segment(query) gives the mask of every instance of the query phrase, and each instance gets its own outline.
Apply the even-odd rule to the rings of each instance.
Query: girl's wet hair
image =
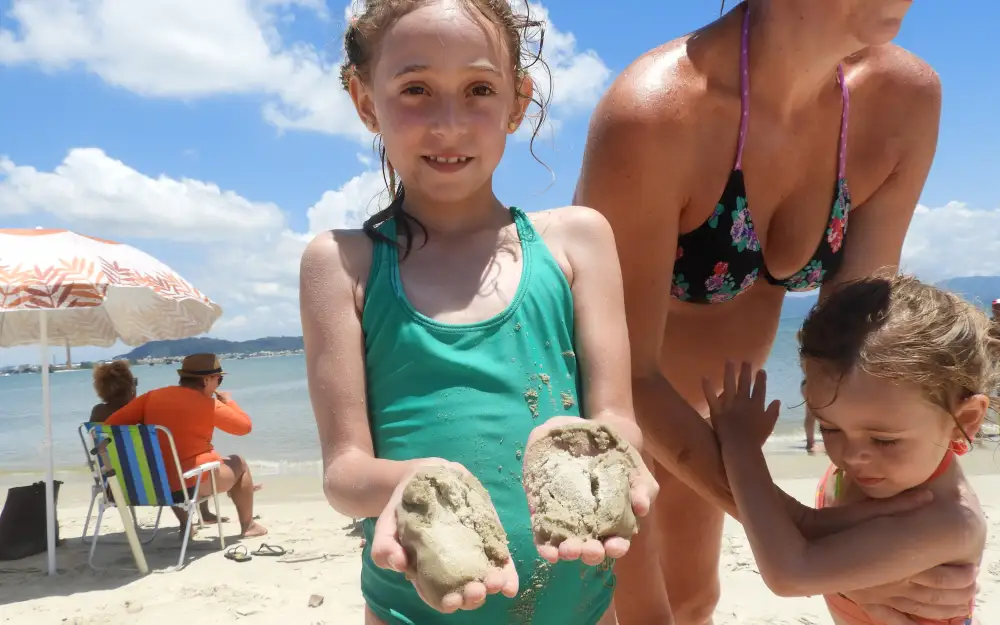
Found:
[[[350,20],[344,36],[345,59],[341,68],[341,84],[347,91],[353,76],[367,83],[371,78],[371,66],[383,34],[400,18],[425,4],[431,0],[367,0]],[[515,12],[509,0],[461,0],[465,8],[499,28],[509,51],[518,82],[536,65],[540,65],[551,79],[547,65],[541,57],[544,40],[544,23],[530,18],[527,1],[522,4],[523,12]],[[383,175],[391,200],[390,204],[365,221],[362,229],[372,240],[397,244],[383,235],[377,228],[393,217],[404,235],[403,258],[413,249],[414,227],[421,229],[426,242],[427,231],[418,220],[403,210],[404,188],[387,156],[381,136],[376,136],[375,145],[380,157]],[[531,154],[541,163],[534,151],[534,143],[545,119],[550,96],[541,96],[537,88],[530,99],[540,110],[532,116],[533,130],[530,145]],[[518,90],[518,98],[526,97]],[[544,92],[551,95],[551,88]]]
[[[953,411],[957,403],[975,394],[987,395],[995,411],[1000,406],[996,393],[1000,385],[1000,326],[974,305],[958,296],[922,282],[911,276],[901,275],[889,278],[874,277],[848,283],[817,304],[807,317],[799,334],[800,357],[821,363],[830,374],[840,378],[856,369],[873,376],[918,387],[928,400],[949,412]]]

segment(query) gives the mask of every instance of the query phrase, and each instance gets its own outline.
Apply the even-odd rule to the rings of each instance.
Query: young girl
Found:
[[[521,481],[521,458],[530,434],[581,415],[609,424],[638,448],[642,442],[632,414],[629,352],[620,275],[612,232],[604,219],[588,208],[568,207],[529,215],[496,199],[491,181],[509,136],[520,127],[534,90],[526,66],[537,58],[524,39],[542,25],[512,12],[507,0],[369,0],[346,31],[343,81],[365,126],[379,137],[392,203],[355,231],[333,231],[316,236],[304,252],[301,268],[301,309],[310,390],[324,457],[326,494],[333,508],[346,515],[366,518],[361,584],[368,624],[544,623],[548,625],[613,624],[613,574],[603,561],[624,555],[629,543],[618,536],[602,542],[570,540],[549,551],[533,544],[529,512]],[[395,510],[404,487],[417,470],[443,461],[473,473],[487,489],[508,536],[513,562],[434,605],[426,604],[407,576],[419,584],[397,539]],[[636,514],[644,515],[658,488],[647,471],[633,481],[632,500]]]
[[[707,392],[730,483],[762,577],[772,591],[783,596],[824,595],[836,623],[844,625],[881,623],[869,611],[839,594],[901,580],[940,564],[979,564],[983,553],[987,527],[978,500],[954,457],[966,451],[983,421],[1000,381],[1000,331],[981,311],[955,296],[906,276],[866,279],[843,287],[818,304],[806,320],[800,334],[806,401],[819,423],[827,451],[834,465],[819,486],[817,507],[843,506],[869,498],[889,498],[910,489],[925,488],[933,499],[928,505],[899,516],[872,519],[845,531],[814,540],[803,537],[785,511],[758,446],[749,444],[742,434],[749,421],[775,422],[778,403],[764,408],[765,378],[761,371],[752,390],[750,371],[745,365],[737,382],[732,365],[726,369],[726,387],[720,396]],[[971,604],[960,617],[936,621],[914,618],[917,623],[973,623]]]

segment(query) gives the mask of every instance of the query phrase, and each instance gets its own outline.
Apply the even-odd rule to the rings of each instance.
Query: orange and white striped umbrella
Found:
[[[54,466],[48,358],[48,345],[91,346],[111,346],[118,339],[131,346],[154,340],[185,338],[208,331],[222,313],[222,309],[163,263],[130,246],[62,230],[0,230],[0,347],[39,344],[42,366],[42,412],[44,429],[43,452],[46,463],[46,511],[48,575],[56,575],[55,541]],[[147,571],[145,561],[138,555],[137,565],[142,572]]]
[[[62,230],[0,229],[0,347],[35,344],[40,341],[41,311],[46,311],[47,339],[52,345],[87,346],[111,346],[118,339],[129,345],[138,345],[149,341],[190,337],[208,331],[222,313],[222,309],[165,264],[131,246]]]

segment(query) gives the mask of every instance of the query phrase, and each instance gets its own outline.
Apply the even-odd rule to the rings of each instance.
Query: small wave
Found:
[[[322,476],[322,461],[284,461],[250,460],[248,463],[255,477],[271,475],[313,475]]]

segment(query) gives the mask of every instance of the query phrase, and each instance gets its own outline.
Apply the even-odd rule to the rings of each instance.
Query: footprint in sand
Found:
[[[525,454],[524,485],[532,515],[532,528],[536,543],[557,546],[569,538],[604,540],[611,537],[630,538],[639,528],[632,509],[630,494],[630,476],[637,468],[626,442],[605,426],[592,422],[581,422],[554,428],[529,446]]]
[[[474,476],[446,467],[435,466],[419,471],[406,485],[397,512],[397,523],[399,539],[414,570],[412,574],[425,599],[437,606],[448,593],[461,593],[467,583],[484,582],[490,570],[503,568],[510,558],[506,534],[499,521],[488,493]]]

